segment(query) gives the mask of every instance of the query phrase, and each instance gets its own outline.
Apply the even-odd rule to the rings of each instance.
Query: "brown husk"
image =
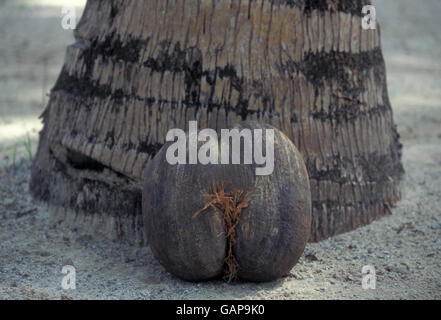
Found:
[[[220,210],[223,214],[225,225],[227,244],[227,254],[224,260],[225,265],[224,272],[226,281],[229,282],[236,279],[239,267],[238,263],[233,254],[233,247],[236,241],[235,233],[235,229],[239,221],[239,217],[242,210],[248,206],[248,198],[251,193],[242,190],[234,189],[230,192],[225,192],[225,187],[223,183],[219,184],[213,183],[212,192],[206,195],[206,203],[204,207],[193,215],[194,219],[202,212],[211,207],[215,210]]]

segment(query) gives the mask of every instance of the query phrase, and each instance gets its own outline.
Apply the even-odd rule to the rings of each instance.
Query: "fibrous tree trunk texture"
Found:
[[[400,197],[399,183],[402,172],[399,138],[396,130],[387,91],[385,69],[380,42],[379,29],[362,30],[362,8],[369,1],[329,0],[312,1],[298,0],[89,0],[75,33],[76,43],[68,47],[64,66],[51,94],[49,103],[42,116],[44,123],[37,155],[34,161],[30,189],[35,197],[64,212],[64,219],[90,227],[93,232],[109,233],[111,237],[145,244],[141,215],[141,192],[146,166],[165,141],[167,131],[173,128],[187,129],[189,120],[198,120],[200,128],[229,128],[233,123],[243,120],[253,120],[268,123],[282,130],[295,144],[305,159],[310,179],[313,209],[311,241],[317,241],[364,225],[385,214]]]

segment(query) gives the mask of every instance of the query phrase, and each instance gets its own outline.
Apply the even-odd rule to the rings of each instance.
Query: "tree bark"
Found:
[[[311,241],[317,241],[364,225],[387,213],[400,196],[399,182],[402,174],[401,149],[387,92],[385,69],[380,43],[379,26],[374,30],[363,30],[361,24],[361,10],[370,1],[330,0],[311,1],[297,0],[115,0],[109,1],[89,0],[75,33],[76,43],[68,47],[64,66],[51,94],[49,103],[42,116],[44,124],[40,137],[38,152],[33,165],[30,188],[33,195],[64,212],[63,217],[72,223],[87,226],[93,232],[102,232],[114,238],[145,244],[141,215],[141,192],[146,166],[165,141],[166,132],[172,128],[187,129],[189,120],[198,120],[200,128],[226,128],[240,120],[254,120],[270,124],[282,130],[295,144],[304,158],[310,178],[313,208]]]

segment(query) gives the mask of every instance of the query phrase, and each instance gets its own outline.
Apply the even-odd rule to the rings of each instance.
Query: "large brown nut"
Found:
[[[226,274],[230,280],[236,276],[241,279],[253,281],[271,281],[287,274],[296,263],[303,252],[309,237],[311,224],[311,197],[308,175],[303,159],[291,141],[282,133],[273,127],[255,122],[244,122],[235,127],[240,131],[244,129],[261,129],[263,133],[263,151],[266,144],[266,129],[274,129],[274,171],[268,175],[256,175],[256,171],[261,165],[255,164],[243,164],[243,153],[240,164],[183,164],[171,165],[167,160],[167,150],[173,143],[166,143],[150,164],[148,168],[143,191],[143,217],[149,244],[155,257],[170,273],[187,280],[196,281],[216,278]],[[257,144],[253,141],[253,149]]]

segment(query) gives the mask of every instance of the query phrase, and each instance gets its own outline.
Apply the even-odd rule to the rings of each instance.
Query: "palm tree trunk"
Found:
[[[369,1],[335,0],[308,1],[302,0],[120,0],[105,1],[89,0],[75,34],[76,43],[68,47],[64,66],[51,94],[50,101],[43,115],[44,126],[32,172],[31,189],[34,196],[61,210],[65,219],[72,223],[90,228],[91,232],[102,232],[116,238],[145,244],[141,215],[141,187],[146,166],[164,142],[167,131],[172,128],[186,129],[190,120],[199,120],[199,127],[226,128],[240,120],[257,120],[276,126],[291,138],[305,159],[311,182],[313,205],[312,242],[365,225],[387,213],[400,196],[399,182],[402,174],[401,149],[388,97],[384,62],[381,49],[379,29],[362,30],[362,7]]]

